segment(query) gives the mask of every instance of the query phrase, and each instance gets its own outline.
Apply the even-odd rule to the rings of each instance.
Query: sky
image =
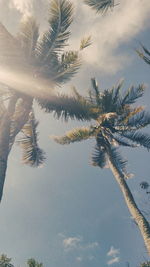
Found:
[[[41,168],[35,169],[22,165],[19,146],[14,147],[10,156],[3,199],[0,206],[0,252],[8,255],[16,267],[25,267],[25,261],[29,258],[33,257],[43,263],[45,267],[105,267],[109,266],[118,267],[125,267],[129,261],[131,267],[136,267],[141,262],[148,258],[141,236],[127,209],[119,189],[109,169],[102,170],[89,165],[90,157],[94,144],[92,140],[85,142],[68,146],[61,146],[55,143],[49,136],[54,135],[61,135],[67,130],[80,125],[81,123],[74,121],[65,122],[57,120],[51,115],[45,114],[36,107],[36,116],[39,121],[40,145],[46,152],[47,158],[45,165]],[[149,67],[136,55],[135,50],[141,42],[150,47],[149,35],[150,31],[149,15],[150,11],[150,0],[120,0],[115,9],[102,16],[97,14],[80,1],[76,0],[75,5],[75,18],[71,28],[72,35],[70,42],[70,48],[77,49],[83,36],[92,35],[92,45],[82,53],[83,66],[74,79],[60,89],[69,94],[70,86],[75,85],[84,95],[90,87],[90,78],[95,77],[103,89],[110,87],[123,78],[125,88],[132,84],[137,85],[144,82],[147,86],[146,92],[142,102],[145,107],[149,109],[150,85]],[[0,0],[0,20],[12,34],[17,34],[19,22],[30,15],[34,15],[41,26],[41,32],[47,28],[48,8],[48,0]],[[140,182],[144,180],[149,181],[150,166],[148,152],[144,149],[131,151],[124,148],[123,153],[129,160],[128,169],[135,175],[128,183],[138,204],[142,207],[144,199],[143,193],[139,186]]]

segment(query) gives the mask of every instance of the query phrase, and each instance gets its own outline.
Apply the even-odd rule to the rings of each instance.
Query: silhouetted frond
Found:
[[[71,97],[63,95],[60,95],[56,96],[52,96],[50,100],[46,100],[38,99],[38,103],[42,109],[49,113],[53,112],[55,117],[59,118],[63,118],[66,120],[70,119],[69,118],[73,119],[84,120],[90,120],[96,116],[92,106],[87,102],[82,100],[80,101],[74,97]]]
[[[30,259],[27,261],[28,267],[44,267],[42,263],[38,263],[36,260],[31,258],[32,259]]]
[[[92,165],[95,166],[99,166],[100,168],[104,168],[106,165],[107,161],[107,157],[105,149],[102,147],[97,146],[96,145],[95,150],[92,156]]]
[[[112,93],[113,91],[113,95],[112,99],[113,103],[118,105],[118,102],[120,105],[120,99],[121,95],[120,94],[124,81],[122,81],[124,80],[120,81],[116,87],[113,87]]]
[[[146,133],[143,133],[139,131],[129,131],[131,132],[126,132],[122,133],[123,136],[129,139],[135,143],[139,144],[141,146],[146,147],[149,151],[150,147],[150,135]]]
[[[78,142],[88,139],[94,135],[94,133],[92,129],[90,128],[86,128],[82,127],[82,128],[73,129],[72,131],[67,132],[65,136],[59,137],[54,137],[54,140],[58,143],[64,145],[64,144],[68,144],[76,142]]]
[[[52,0],[50,8],[50,16],[49,20],[50,28],[43,36],[42,40],[39,42],[37,50],[38,55],[40,60],[42,64],[44,63],[48,63],[51,59],[52,55],[56,53],[60,53],[61,49],[63,49],[71,33],[67,30],[71,23],[73,19],[73,7],[71,3],[67,0]]]
[[[80,50],[82,50],[91,45],[92,41],[91,43],[91,36],[90,36],[83,38],[81,41],[80,46]]]
[[[56,82],[65,82],[67,81],[74,76],[80,67],[81,65],[81,60],[77,51],[68,51],[64,53],[63,53],[61,57],[61,61],[59,62],[57,72],[53,74],[52,79]]]
[[[150,124],[150,113],[149,113],[145,111],[141,111],[143,112],[139,112],[133,116],[128,119],[127,124],[127,125],[132,127],[136,127],[136,129],[142,128]]]
[[[138,98],[142,97],[144,92],[145,88],[143,84],[142,84],[137,87],[133,87],[133,86],[127,90],[127,91],[122,99],[121,104],[122,105],[126,105],[135,103],[135,102]]]
[[[140,183],[141,188],[144,189],[144,190],[149,188],[149,183],[145,181],[144,181]]]
[[[118,136],[114,135],[113,134],[113,138],[115,141],[119,146],[131,147],[134,148],[132,147],[136,147],[138,146],[134,144],[130,142],[128,142],[130,141],[126,139],[121,136],[117,135]]]
[[[143,50],[144,51],[141,51],[137,49],[136,51],[139,56],[148,64],[150,64],[150,52],[145,46],[141,45]]]
[[[33,167],[37,167],[43,164],[45,160],[45,154],[42,149],[39,148],[38,144],[37,129],[38,123],[35,119],[33,113],[31,113],[30,116],[28,123],[24,125],[23,130],[22,128],[23,136],[18,142],[21,147],[23,150],[23,163],[24,163]]]
[[[91,80],[92,88],[94,92],[94,97],[96,101],[96,103],[99,107],[100,106],[102,101],[101,102],[101,98],[100,95],[101,97],[99,90],[97,82],[95,78],[92,78]],[[92,97],[93,94],[92,91],[90,91]]]
[[[28,17],[26,20],[21,23],[20,30],[19,35],[18,33],[18,38],[21,46],[24,51],[26,56],[31,60],[31,57],[34,56],[34,51],[36,47],[37,42],[39,35],[39,28],[34,18],[32,17]]]
[[[85,4],[89,5],[91,7],[99,13],[100,12],[104,13],[105,11],[106,13],[109,8],[113,8],[114,6],[114,0],[84,0]]]

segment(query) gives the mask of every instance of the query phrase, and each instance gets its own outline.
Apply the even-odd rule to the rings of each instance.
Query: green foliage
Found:
[[[43,110],[48,113],[53,112],[55,117],[59,119],[60,118],[62,118],[66,120],[66,122],[69,118],[73,119],[84,120],[91,120],[95,115],[93,108],[93,105],[92,105],[85,100],[87,99],[80,99],[80,100],[76,97],[73,96],[73,97],[65,95],[60,95],[60,94],[57,96],[51,96],[51,99],[49,100],[44,100],[38,99],[38,103]]]
[[[109,89],[100,92],[99,88],[95,79],[92,79],[92,88],[89,93],[88,97],[84,97],[79,94],[75,88],[74,90],[75,98],[79,101],[86,102],[93,107],[92,108],[91,121],[93,122],[89,128],[74,129],[62,137],[56,137],[55,141],[61,144],[69,144],[75,142],[81,141],[89,138],[94,137],[96,141],[96,147],[92,157],[92,163],[94,166],[98,166],[102,168],[106,167],[109,162],[110,157],[114,159],[115,165],[119,171],[123,174],[125,178],[130,178],[126,170],[126,165],[127,161],[123,159],[119,151],[118,146],[121,146],[134,148],[142,146],[150,150],[150,135],[146,133],[141,132],[141,128],[145,128],[146,126],[150,124],[150,114],[148,113],[140,106],[132,108],[132,104],[143,95],[144,91],[143,85],[136,87],[132,87],[128,89],[121,93],[123,83],[122,82],[116,87]],[[93,117],[95,112],[95,118]]]
[[[150,267],[150,261],[148,261],[143,263],[139,266],[142,267]]]
[[[37,130],[38,122],[35,120],[33,112],[32,112],[29,117],[29,121],[25,124],[22,130],[23,136],[18,142],[21,147],[23,151],[23,163],[29,165],[33,167],[37,167],[43,165],[43,164],[45,160],[45,155],[42,149],[39,148],[38,143]]]
[[[43,264],[42,263],[38,263],[35,259],[30,259],[27,261],[28,267],[43,267]]]
[[[82,39],[80,45],[80,50],[82,50],[91,45],[92,41],[91,43],[91,36],[89,36],[87,37]]]
[[[71,3],[67,0],[54,0],[51,2],[49,20],[50,29],[43,35],[42,39],[39,43],[38,48],[38,54],[41,61],[42,59],[42,63],[44,63],[51,59],[51,55],[56,53],[58,52],[66,46],[66,42],[68,39],[70,35],[70,31],[68,31],[68,29],[73,20],[73,7]]]
[[[65,145],[63,144],[69,144],[74,142],[81,141],[88,139],[88,138],[93,136],[93,129],[87,128],[77,128],[79,129],[74,129],[66,134],[65,136],[58,138],[60,137],[55,137],[54,139],[57,143]]]
[[[0,267],[14,267],[11,263],[11,258],[8,258],[7,255],[2,254],[0,257]]]
[[[142,50],[138,50],[138,48],[136,51],[139,56],[148,64],[150,64],[150,52],[145,46],[141,45]]]
[[[107,12],[109,8],[113,8],[114,6],[114,0],[84,0],[85,4],[87,4],[88,5],[99,13],[99,12],[103,13]]]

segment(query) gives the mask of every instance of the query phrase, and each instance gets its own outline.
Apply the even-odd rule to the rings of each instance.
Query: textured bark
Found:
[[[132,194],[125,180],[124,175],[121,171],[117,168],[115,160],[109,156],[109,164],[110,168],[112,171],[116,180],[120,187],[122,194],[123,192],[124,199],[130,212],[138,227],[144,240],[145,245],[148,253],[150,256],[150,226],[148,222],[137,206],[134,199]]]
[[[17,96],[13,95],[15,96],[12,96],[9,102],[7,110],[3,116],[1,120],[0,127],[0,202],[2,198],[4,184],[6,173],[7,165],[7,161],[9,153],[9,147],[10,135],[11,123],[11,119],[15,111],[15,108],[17,100]]]
[[[18,113],[17,117],[15,117],[16,107],[17,100],[21,97],[17,94],[12,97],[11,97],[6,113],[3,115],[0,126],[0,201],[1,201],[3,193],[4,184],[5,180],[7,167],[8,157],[11,149],[15,140],[16,135],[20,132],[23,127],[28,120],[29,114],[31,110],[32,106],[33,99],[30,97],[26,96],[22,96],[22,100],[20,112]]]
[[[29,113],[31,112],[33,100],[31,97],[25,96],[22,98],[22,102],[20,103],[19,114],[17,111],[18,115],[14,114],[14,120],[13,125],[11,129],[11,133],[10,140],[9,150],[11,150],[12,146],[13,146],[15,139],[18,133],[22,130],[23,126],[27,123],[29,117]]]

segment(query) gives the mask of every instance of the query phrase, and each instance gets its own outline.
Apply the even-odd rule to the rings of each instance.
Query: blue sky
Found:
[[[62,147],[51,140],[49,136],[63,134],[67,130],[81,124],[75,121],[63,122],[54,119],[52,115],[45,114],[36,107],[39,122],[40,144],[47,154],[47,160],[43,168],[32,169],[20,163],[20,150],[15,146],[10,156],[3,200],[0,206],[0,253],[5,253],[12,257],[14,265],[24,267],[26,259],[33,257],[44,263],[44,267],[105,267],[109,266],[120,267],[126,266],[126,262],[130,262],[132,267],[136,266],[147,257],[143,242],[136,226],[132,220],[123,200],[119,189],[109,169],[101,170],[89,165],[91,153],[94,145],[93,141]],[[82,69],[70,83],[64,86],[63,91],[69,92],[69,86],[74,85],[85,94],[90,85],[90,78],[95,76],[103,89],[117,83],[120,78],[125,78],[125,87],[132,84],[147,83],[146,95],[141,102],[149,109],[150,87],[149,66],[140,60],[133,49],[139,46],[139,41],[150,47],[149,35],[150,29],[149,22],[150,2],[146,0],[123,0],[114,11],[101,18],[79,1],[74,2],[76,18],[72,26],[72,38],[70,42],[71,47],[77,48],[82,36],[92,34],[93,45],[85,50],[82,56],[84,63]],[[42,25],[41,30],[46,28],[47,1],[11,0],[0,0],[0,19],[11,32],[16,33],[19,21],[29,15],[34,14]],[[144,180],[149,180],[150,169],[148,152],[144,150],[129,151],[124,148],[123,153],[129,160],[129,170],[136,175],[128,183],[138,203],[140,203],[142,194],[138,184]]]

